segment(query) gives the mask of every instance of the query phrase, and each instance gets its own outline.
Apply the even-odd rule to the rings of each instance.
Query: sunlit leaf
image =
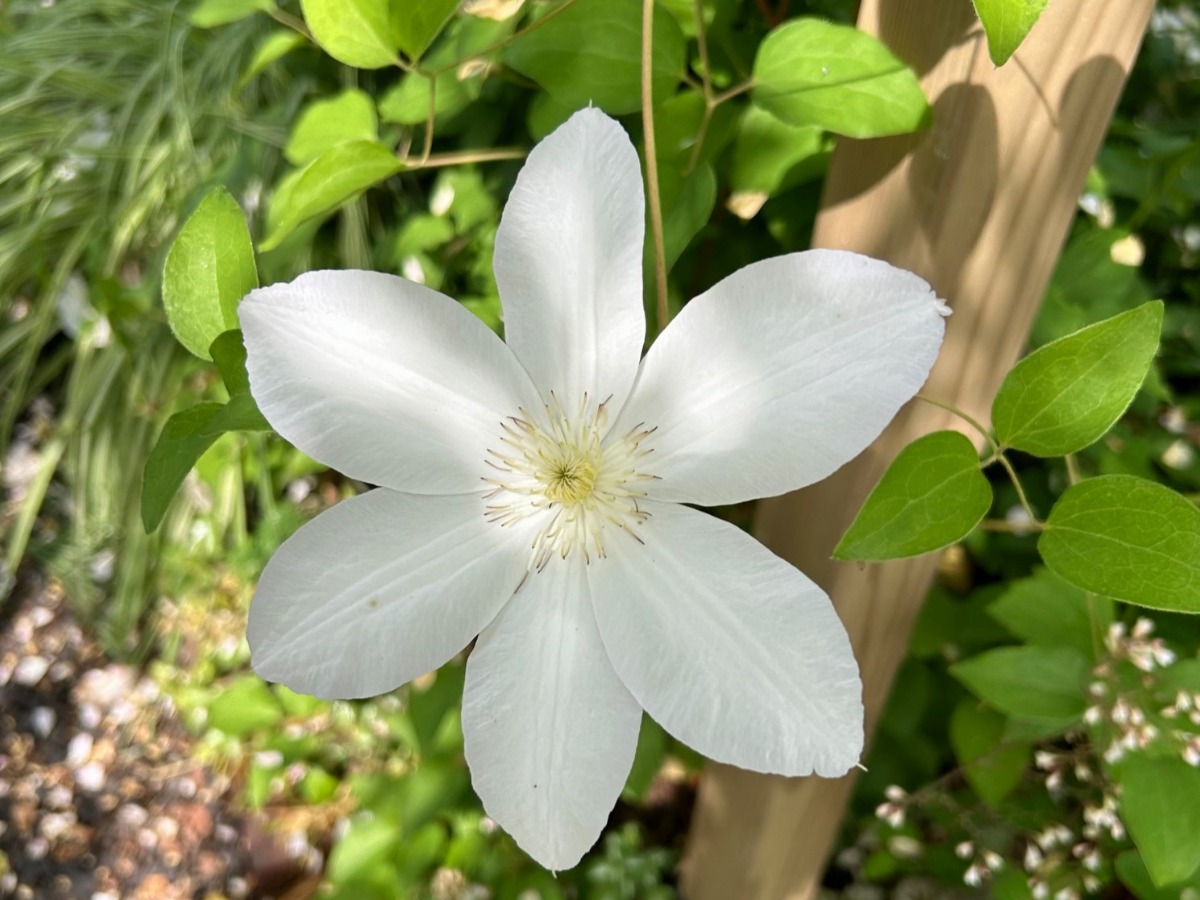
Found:
[[[192,11],[188,18],[193,25],[202,28],[210,28],[234,22],[247,17],[258,11],[272,10],[275,5],[271,0],[202,0]]]
[[[254,253],[244,215],[234,198],[222,187],[216,187],[205,197],[183,227],[168,253],[163,274],[163,302],[172,331],[183,345],[195,355],[208,359],[211,342],[222,332],[237,327],[236,308],[243,296],[258,285]]]
[[[267,36],[258,47],[240,80],[240,85],[243,86],[264,70],[271,64],[289,53],[293,50],[306,44],[304,36],[289,29],[280,29]]]
[[[1040,16],[1049,0],[973,0],[976,11],[985,30],[990,57],[997,66],[1003,65],[1021,44]]]
[[[333,97],[312,102],[300,112],[284,150],[285,157],[293,164],[303,166],[336,146],[352,141],[376,141],[378,137],[378,125],[374,101],[363,91],[351,88]]]
[[[1084,589],[1149,608],[1180,612],[1200,613],[1200,510],[1182,496],[1160,484],[1127,475],[1112,475],[1088,479],[1068,489],[1052,509],[1037,546],[1042,558],[1057,575]]]
[[[942,431],[924,436],[903,449],[874,488],[834,552],[835,559],[880,560],[911,556],[940,549],[965,537],[979,522],[992,504],[992,490],[980,468],[978,455],[970,440],[958,432]]]
[[[299,225],[310,219],[327,214],[365,190],[399,171],[404,164],[383,144],[367,141],[354,141],[334,147],[324,153],[286,182],[286,190],[281,186],[272,200],[268,215],[269,233],[260,246],[264,251],[275,248]]]
[[[330,56],[347,65],[367,69],[381,68],[396,63],[398,46],[393,36],[389,0],[301,0],[301,8],[306,22],[315,40]]]
[[[851,137],[869,137],[912,132],[926,123],[930,108],[915,74],[876,38],[851,26],[840,25],[813,18],[795,18],[774,29],[760,44],[753,67],[754,90],[752,96],[755,103],[785,122],[798,126],[816,126]]]
[[[1039,456],[1060,456],[1083,449],[1103,436],[1126,410],[1142,384],[1158,346],[1164,304],[1154,301],[1093,325],[1044,346],[1024,359],[1006,375],[993,404],[992,421],[998,439],[1005,445]]]
[[[255,731],[270,729],[282,719],[283,713],[279,703],[268,686],[255,675],[241,676],[217,695],[208,708],[208,725],[233,737],[244,737]]]

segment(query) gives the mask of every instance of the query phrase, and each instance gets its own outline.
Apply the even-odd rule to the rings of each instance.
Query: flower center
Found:
[[[597,473],[596,466],[590,458],[573,456],[555,462],[545,474],[546,496],[551,500],[566,504],[577,504],[587,500],[592,494],[596,483]],[[595,461],[602,465],[602,459]]]
[[[648,516],[637,503],[645,494],[641,484],[656,477],[641,470],[641,463],[652,450],[642,444],[656,430],[640,424],[621,435],[609,433],[607,401],[593,407],[585,394],[577,410],[568,415],[553,395],[545,410],[549,428],[540,427],[523,408],[500,424],[498,442],[486,461],[494,473],[483,479],[494,487],[486,496],[485,517],[503,527],[531,517],[538,527],[531,549],[530,568],[542,569],[554,554],[565,558],[578,549],[588,561],[606,556],[606,530],[620,528],[638,540],[637,528]]]

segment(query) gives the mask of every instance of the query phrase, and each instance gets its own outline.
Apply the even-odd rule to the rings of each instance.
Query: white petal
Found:
[[[488,444],[495,441],[501,420],[522,406],[539,412],[539,397],[514,355],[475,316],[450,298],[395,276],[363,271],[322,271],[305,274],[293,282],[253,291],[238,307],[245,338],[252,395],[271,425],[285,438],[316,459],[354,478],[400,490],[429,495],[480,490]]]
[[[581,558],[555,559],[542,571],[533,574],[480,637],[468,660],[462,719],[466,755],[474,787],[486,810],[535,860],[550,870],[570,869],[596,841],[631,770],[642,711],[613,671],[595,626]]]
[[[645,468],[662,479],[650,487],[654,498],[705,505],[719,505],[780,494],[823,479],[863,450],[923,384],[941,346],[946,308],[919,277],[876,260],[848,252],[817,250],[769,259],[741,269],[686,305],[648,352],[633,393],[614,430],[619,432],[640,422],[658,427]]]
[[[608,557],[593,562],[587,569],[597,623],[613,667],[640,705],[671,734],[712,759],[756,771],[794,776],[815,773],[829,777],[842,775],[858,762],[863,740],[863,711],[858,671],[845,630],[824,592],[798,571],[731,524],[684,506],[646,501],[650,517],[638,532],[644,547],[620,534]]]
[[[643,188],[637,154],[622,127],[595,108],[580,110],[532,150],[504,209],[495,244],[494,269],[504,310],[505,337],[547,400],[551,391],[565,408],[575,408],[586,391],[597,403],[612,395],[612,408],[619,409],[635,378],[644,340],[645,320],[642,302]]]
[[[526,535],[485,522],[480,495],[419,496],[378,489],[337,504],[300,529],[279,548],[262,573],[250,610],[248,632],[253,667],[264,679],[280,682],[297,691],[325,698],[360,698],[386,692],[448,661],[489,623],[522,580],[528,555]]]

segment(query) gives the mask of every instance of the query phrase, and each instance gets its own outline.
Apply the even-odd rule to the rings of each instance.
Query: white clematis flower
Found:
[[[642,300],[643,189],[637,154],[621,126],[593,108],[579,112],[531,152],[504,211],[496,241],[495,272],[505,312],[507,345],[451,298],[397,277],[369,272],[317,272],[251,293],[240,307],[252,393],[275,430],[313,458],[378,488],[327,510],[285,542],[266,567],[251,608],[248,631],[255,671],[299,691],[332,699],[384,693],[446,662],[478,636],[467,666],[462,722],[467,760],[483,806],[541,865],[570,868],[597,839],[631,768],[643,708],[669,732],[710,758],[765,773],[839,776],[856,764],[864,741],[859,676],[846,633],[822,589],[734,526],[682,504],[726,504],[783,493],[822,479],[863,450],[923,383],[939,349],[946,310],[920,278],[878,261],[844,252],[810,250],[749,265],[690,302],[640,360],[645,328]]]

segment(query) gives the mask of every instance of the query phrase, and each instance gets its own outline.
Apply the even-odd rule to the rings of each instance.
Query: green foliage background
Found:
[[[9,490],[2,516],[6,590],[25,565],[54,573],[111,655],[149,665],[182,712],[207,761],[245,773],[244,805],[307,811],[307,839],[319,843],[343,819],[326,863],[324,897],[426,897],[443,871],[504,896],[670,897],[684,827],[662,793],[686,797],[703,762],[646,719],[633,772],[608,836],[576,871],[550,878],[483,817],[461,758],[461,662],[386,698],[331,705],[266,685],[247,672],[242,619],[254,579],[275,546],[311,514],[356,490],[264,432],[238,374],[237,341],[212,344],[231,323],[226,302],[173,293],[170,247],[190,216],[201,230],[207,198],[226,197],[245,213],[264,285],[322,266],[399,272],[458,298],[493,328],[503,328],[490,262],[498,218],[524,151],[588,101],[620,116],[641,150],[638,1],[531,2],[505,20],[455,12],[455,3],[351,0],[338,16],[322,1],[216,0],[173,6],[147,0],[14,1],[0,8],[0,442]],[[1199,727],[1181,697],[1200,694],[1200,625],[1187,615],[1154,612],[1155,632],[1136,624],[1143,611],[1100,594],[1163,610],[1196,609],[1196,590],[1140,577],[1129,592],[1084,583],[1035,534],[980,528],[974,508],[913,553],[950,544],[856,794],[828,885],[960,884],[976,870],[996,896],[1100,892],[1119,882],[1141,899],[1200,889],[1192,806],[1159,799],[1200,795],[1200,771],[1184,755]],[[654,81],[671,310],[747,262],[807,247],[835,134],[874,136],[919,128],[929,112],[909,71],[853,30],[849,0],[778,3],[664,1],[656,11]],[[1200,294],[1200,151],[1195,140],[1200,21],[1190,3],[1162,3],[1097,163],[1032,337],[1038,347],[1161,297],[1161,343],[1122,370],[1125,399],[1076,411],[1091,424],[1088,439],[1040,445],[1021,436],[1040,411],[998,398],[997,437],[1042,521],[1075,480],[1104,488],[1134,476],[1172,499],[1172,534],[1191,534],[1200,482]],[[944,438],[933,438],[989,519],[1021,526],[1020,496],[1002,467],[977,468]],[[995,0],[977,4],[1000,62],[1035,21],[1041,4],[1022,2],[1015,19]],[[857,536],[877,559],[899,553],[887,534],[897,515],[879,511]],[[904,537],[935,507],[916,460],[903,482],[925,505],[905,505]],[[1135,708],[1157,733],[1117,754]],[[869,88],[850,99],[827,79],[830,68]],[[1121,833],[1093,822],[1111,798],[1125,824]],[[142,505],[145,462],[167,485]],[[1011,379],[1036,384],[1036,356]],[[1072,830],[1070,841],[1042,840],[1055,826]],[[30,473],[16,491],[10,476],[22,461]],[[1183,551],[1183,578],[1200,563]],[[646,298],[654,297],[649,253]]]

